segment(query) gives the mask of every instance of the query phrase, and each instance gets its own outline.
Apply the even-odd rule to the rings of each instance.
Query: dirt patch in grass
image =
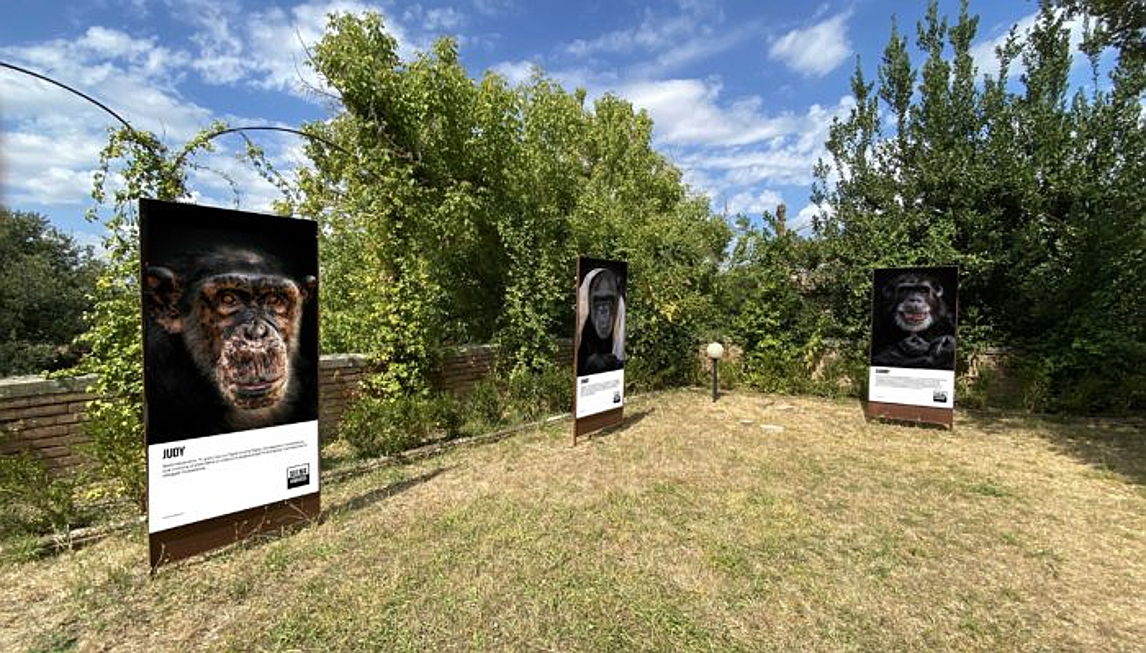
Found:
[[[73,553],[1,567],[0,649],[355,649],[730,650],[787,649],[1131,649],[1146,641],[1146,444],[1141,422],[1106,420],[1055,420],[990,413],[959,414],[954,431],[864,422],[857,403],[732,393],[715,404],[699,389],[636,398],[627,411],[640,418],[571,449],[568,422],[487,444],[460,448],[409,465],[377,469],[326,485],[324,520],[288,537],[249,543],[168,567],[149,579],[142,528]]]

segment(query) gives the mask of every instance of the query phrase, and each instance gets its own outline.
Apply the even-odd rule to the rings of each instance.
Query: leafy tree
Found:
[[[832,272],[825,286],[837,314],[838,334],[862,343],[866,330],[869,267],[886,265],[955,263],[961,266],[960,324],[966,346],[1005,345],[1024,351],[1035,378],[1037,405],[1075,410],[1126,409],[1146,402],[1145,310],[1116,289],[1140,286],[1145,279],[1146,214],[1143,210],[1142,60],[1121,55],[1106,85],[1097,83],[1100,46],[1092,39],[1089,53],[1096,83],[1092,92],[1070,91],[1071,54],[1063,15],[1046,4],[1026,39],[1013,32],[998,52],[1001,72],[979,82],[969,52],[978,22],[963,3],[956,23],[949,26],[932,2],[917,30],[917,46],[925,56],[919,72],[911,64],[895,23],[880,66],[878,87],[865,81],[859,61],[852,83],[857,106],[845,120],[834,123],[827,146],[833,160],[818,164],[814,197],[832,208],[817,220],[817,233],[824,239]],[[880,101],[896,128],[889,134],[879,119]],[[1019,64],[1018,91],[1009,79],[1010,67]]]
[[[323,225],[323,337],[326,350],[358,350],[376,355],[384,370],[373,382],[378,393],[420,393],[441,344],[496,340],[501,344],[512,374],[538,374],[552,364],[554,337],[572,334],[573,260],[577,253],[630,260],[630,302],[643,308],[633,313],[631,350],[638,375],[653,384],[683,378],[700,320],[713,318],[712,302],[707,297],[728,232],[723,221],[710,215],[702,200],[687,197],[678,171],[651,147],[652,122],[621,99],[607,96],[586,109],[584,91],[567,92],[538,72],[531,81],[513,89],[496,73],[474,81],[466,75],[453,40],[443,39],[408,63],[400,60],[378,15],[332,17],[326,36],[315,48],[314,64],[339,93],[344,112],[307,128],[359,155],[353,157],[315,145],[309,149],[315,167],[299,176],[303,199],[293,210],[318,217]]]
[[[811,292],[812,272],[820,266],[821,242],[802,238],[786,228],[780,216],[764,212],[762,224],[755,224],[744,215],[736,218],[736,237],[719,282],[719,313],[725,320],[713,336],[743,349],[743,357],[739,362],[739,378],[758,389],[770,392],[831,392],[835,388],[819,386],[813,379],[814,365],[826,351],[823,335],[827,327],[826,306],[822,298]],[[827,382],[834,384],[836,379],[828,377]]]
[[[43,215],[0,208],[0,376],[54,370],[75,364],[79,352],[70,343],[83,329],[82,315],[91,306],[88,300],[101,266],[90,248],[80,247],[73,238],[53,228]]]
[[[1118,48],[1121,56],[1132,59],[1132,64],[1140,64],[1146,61],[1146,3],[1134,0],[1056,0],[1053,4],[1063,7],[1069,15],[1097,18],[1098,23],[1092,35],[1093,46],[1098,47],[1112,45]]]

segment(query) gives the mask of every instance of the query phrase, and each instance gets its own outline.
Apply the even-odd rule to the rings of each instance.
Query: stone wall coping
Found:
[[[88,374],[72,377],[46,378],[42,375],[30,375],[0,378],[0,400],[70,393],[86,393],[88,389],[97,380],[97,375]],[[371,364],[371,359],[368,355],[355,353],[329,354],[320,356],[320,369],[327,370],[353,368],[368,368]],[[484,351],[496,351],[497,345],[491,344],[470,344],[457,346],[445,347],[443,354],[463,355]],[[557,339],[559,345],[569,343],[571,339]]]
[[[333,354],[320,356],[320,369],[337,369],[351,367],[367,367],[370,363],[369,358],[366,354],[349,353],[347,354]]]
[[[0,400],[57,394],[80,393],[87,392],[88,387],[96,381],[97,377],[94,373],[73,377],[46,378],[41,375],[30,375],[4,378],[0,378]]]

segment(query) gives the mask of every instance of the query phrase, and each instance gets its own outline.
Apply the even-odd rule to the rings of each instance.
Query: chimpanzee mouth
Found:
[[[924,312],[917,313],[901,312],[902,319],[907,322],[913,324],[918,324],[923,322],[928,318],[929,314]]]
[[[269,393],[277,387],[282,377],[268,381],[262,381],[250,383],[238,383],[234,384],[234,390],[236,395],[244,398],[246,397],[255,398],[263,396]]]

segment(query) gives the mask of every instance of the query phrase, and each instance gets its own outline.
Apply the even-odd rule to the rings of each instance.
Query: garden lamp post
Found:
[[[718,342],[712,342],[707,347],[706,352],[712,363],[712,400],[715,402],[718,396],[718,363],[724,352],[723,346]]]

